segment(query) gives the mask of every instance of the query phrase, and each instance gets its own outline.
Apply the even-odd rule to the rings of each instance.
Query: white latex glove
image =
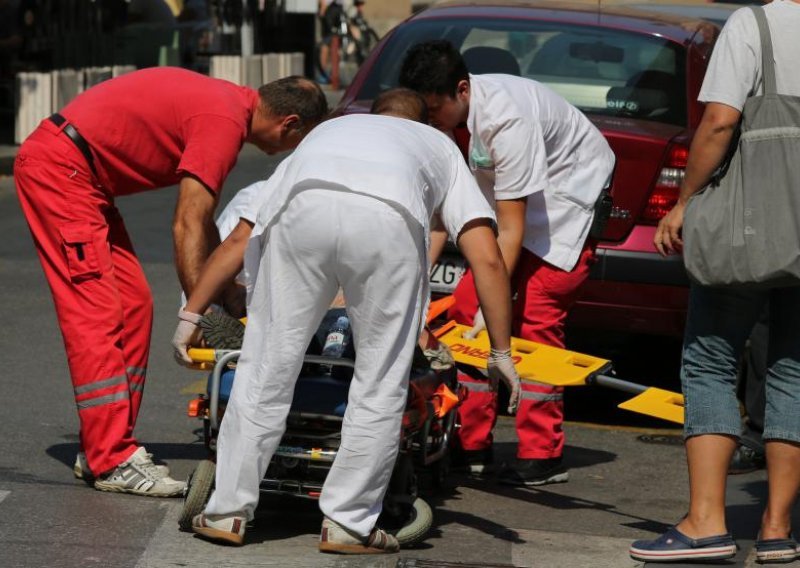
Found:
[[[474,317],[473,323],[473,327],[469,330],[465,332],[463,336],[468,339],[474,339],[480,331],[486,329],[486,325],[482,311],[479,307]]]
[[[488,360],[487,370],[490,383],[495,391],[500,381],[501,381],[508,387],[510,394],[508,410],[509,414],[514,415],[517,410],[520,394],[520,378],[514,366],[510,350],[503,351],[499,351],[492,348]]]
[[[172,339],[172,344],[174,348],[174,358],[181,365],[188,366],[194,363],[188,354],[188,347],[197,340],[199,333],[199,329],[198,324],[202,316],[180,309],[178,316],[180,320]]]

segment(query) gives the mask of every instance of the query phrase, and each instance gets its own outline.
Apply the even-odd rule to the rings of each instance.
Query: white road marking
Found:
[[[12,491],[1,490],[0,491],[0,504],[11,492]]]

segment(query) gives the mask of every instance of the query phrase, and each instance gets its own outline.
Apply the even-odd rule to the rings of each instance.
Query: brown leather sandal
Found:
[[[374,528],[366,538],[360,536],[325,517],[322,527],[319,545],[319,551],[327,553],[350,554],[382,554],[398,552],[400,547],[396,538],[382,529]]]

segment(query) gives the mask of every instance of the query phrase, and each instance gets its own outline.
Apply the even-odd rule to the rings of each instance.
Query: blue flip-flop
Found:
[[[771,564],[790,563],[800,557],[800,551],[797,543],[791,535],[789,538],[768,539],[760,539],[755,542],[756,558],[756,562],[763,564]]]
[[[693,539],[680,532],[676,527],[672,527],[658,538],[651,540],[640,540],[633,543],[628,551],[632,559],[649,562],[670,562],[682,560],[723,560],[733,558],[737,552],[737,546],[730,533],[698,539]]]

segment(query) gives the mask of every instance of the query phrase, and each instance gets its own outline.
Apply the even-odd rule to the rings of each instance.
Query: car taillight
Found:
[[[688,146],[675,144],[670,147],[665,161],[653,188],[642,216],[642,222],[650,224],[657,224],[659,220],[671,210],[677,202],[680,186],[684,178],[689,150]]]

